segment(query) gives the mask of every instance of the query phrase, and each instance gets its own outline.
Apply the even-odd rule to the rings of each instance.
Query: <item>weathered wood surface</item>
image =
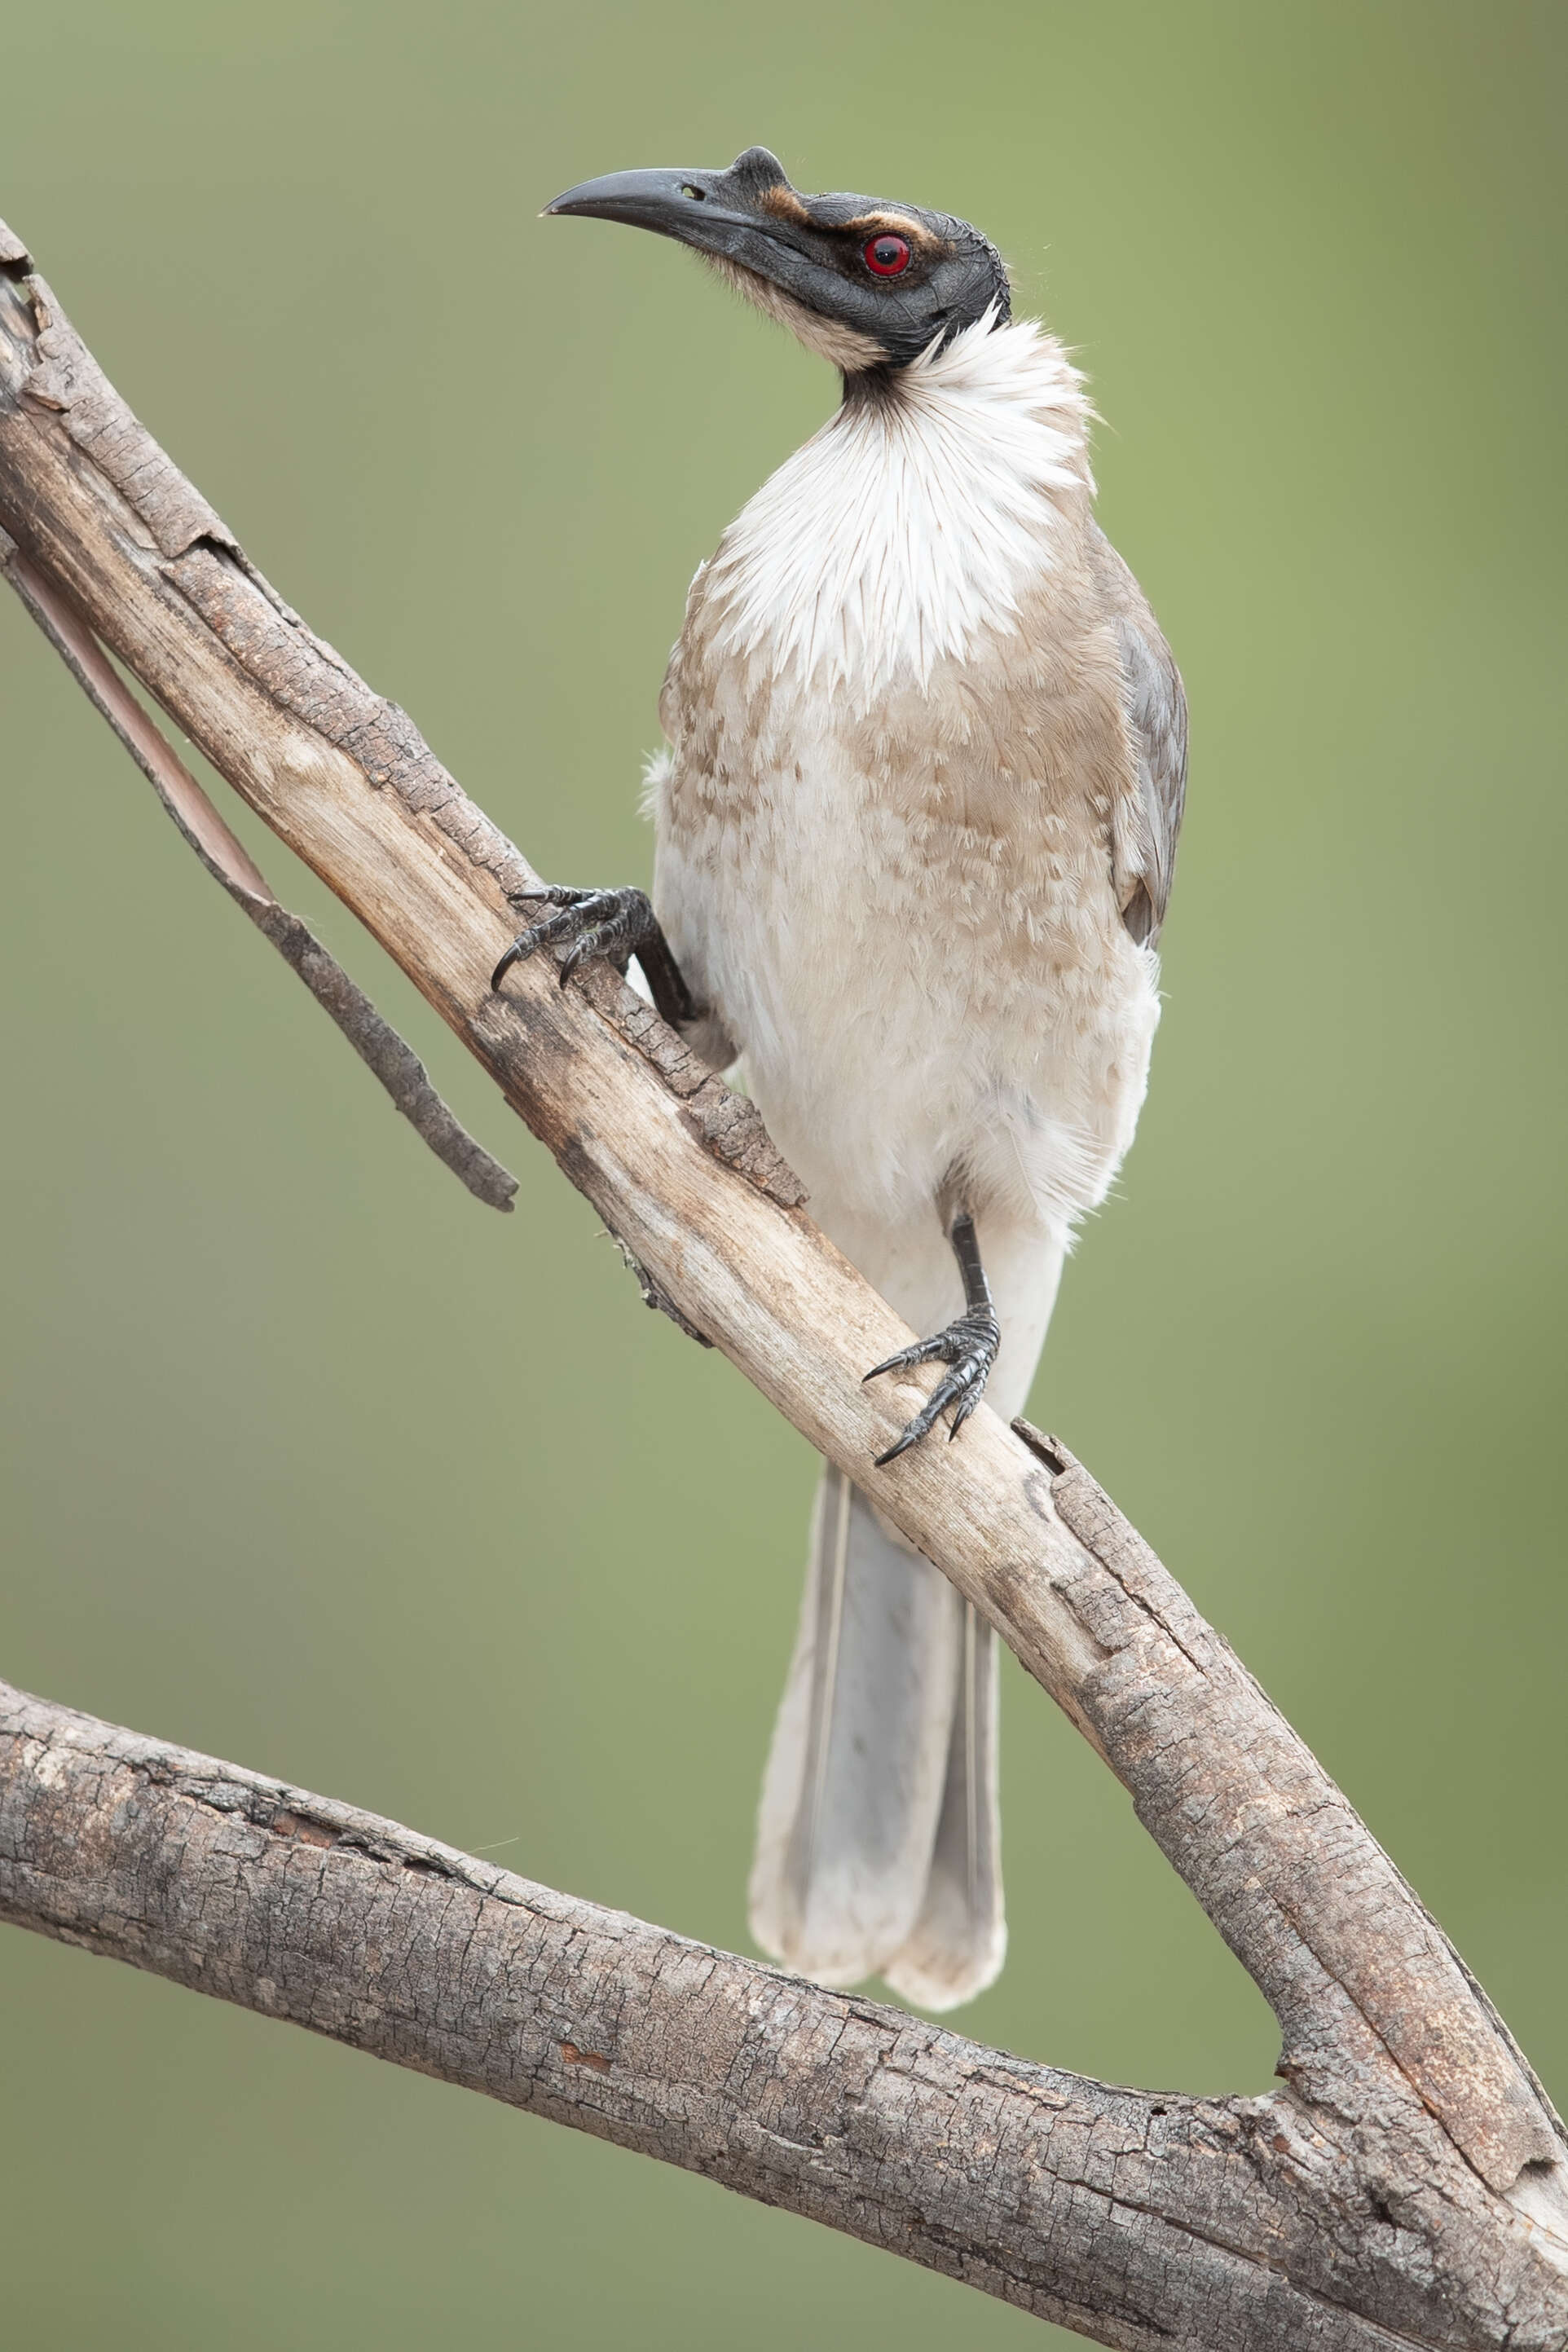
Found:
[[[540,1886],[356,1810],[0,1688],[0,1909],[38,1930],[654,2156],[900,2252],[1112,2346],[1267,2352],[1299,2343],[1334,2352],[1488,2340],[1453,2331],[1437,2273],[1416,2332],[1402,2279],[1380,2298],[1370,2261],[1355,2283],[1386,2326],[1345,2306],[1343,2242],[1394,2242],[1401,2221],[1356,2158],[1353,2129],[1309,2114],[1295,2096],[1202,2100],[1116,2089],[992,2051],[893,2010],[818,1988]],[[1520,2242],[1500,2282],[1514,2305],[1529,2300],[1531,2266]],[[1463,2244],[1484,2217],[1480,2199],[1447,2222]]]
[[[542,958],[491,994],[488,977],[515,923],[503,894],[535,878],[519,854],[464,796],[400,710],[374,695],[256,573],[222,524],[120,402],[14,241],[0,272],[0,527],[267,822],[320,873],[411,975],[656,1284],[831,1459],[843,1465],[989,1620],[1128,1787],[1139,1814],[1275,2008],[1302,2146],[1327,2148],[1323,2220],[1278,2247],[1280,2273],[1314,2298],[1326,2263],[1345,2310],[1376,2318],[1397,2340],[1447,2345],[1568,2346],[1568,2214],[1563,2129],[1504,2029],[1409,1889],[1310,1754],[1131,1529],[1061,1447],[980,1411],[958,1444],[917,1450],[881,1473],[870,1467],[931,1375],[861,1388],[860,1373],[909,1336],[891,1312],[809,1223],[797,1186],[754,1117],[606,970],[563,992]],[[1278,2347],[1340,2342],[1302,2309],[1266,2339]],[[1179,2340],[1262,2343],[1225,2331]]]

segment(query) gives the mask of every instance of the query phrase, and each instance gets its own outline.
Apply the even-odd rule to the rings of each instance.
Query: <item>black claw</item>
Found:
[[[496,990],[513,963],[523,961],[542,946],[564,944],[568,950],[561,961],[560,982],[563,987],[582,962],[605,958],[623,974],[634,955],[641,966],[657,1012],[679,1030],[703,1018],[704,1009],[693,996],[644,891],[635,888],[587,889],[543,884],[506,893],[510,902],[520,907],[542,901],[556,909],[522,931],[496,968],[490,985]]]
[[[955,1438],[965,1423],[978,1406],[983,1391],[983,1383],[976,1383],[970,1388],[966,1393],[960,1397],[952,1415],[949,1429],[949,1442]]]
[[[521,905],[542,901],[560,907],[571,907],[599,894],[591,890],[565,886],[550,886],[542,884],[535,887],[508,891],[506,895],[510,904]]]
[[[952,1367],[892,1446],[877,1458],[876,1467],[885,1466],[926,1436],[949,1407],[953,1408],[949,1434],[951,1441],[978,1405],[999,1349],[1000,1332],[994,1315],[989,1310],[966,1314],[942,1332],[899,1351],[865,1375],[867,1381],[891,1370],[906,1369],[928,1360],[946,1363]]]
[[[576,939],[562,960],[559,975],[560,985],[564,988],[574,973],[583,962],[599,956],[605,956],[624,966],[626,952],[618,947],[614,939],[615,925],[595,927]]]
[[[918,1444],[934,1424],[935,1415],[923,1408],[906,1427],[893,1444],[876,1458],[875,1466],[883,1467]]]
[[[558,976],[563,988],[583,962],[604,956],[624,971],[628,958],[659,933],[645,894],[638,889],[590,889],[542,885],[535,888],[508,892],[509,900],[517,906],[542,902],[554,909],[521,931],[498,964],[490,981],[494,991],[514,963],[528,960],[540,948],[567,944]]]
[[[919,1437],[926,1433],[912,1422],[893,1445],[875,1458],[874,1467],[885,1467],[916,1443]]]

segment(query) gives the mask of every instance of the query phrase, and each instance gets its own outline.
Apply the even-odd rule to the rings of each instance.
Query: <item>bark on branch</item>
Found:
[[[1331,2347],[1340,2352],[1452,2340],[1434,2293],[1430,2336],[1400,2319],[1384,2327],[1346,2307],[1330,2248],[1348,2229],[1391,2241],[1398,2226],[1359,2172],[1343,2124],[1330,2133],[1291,2096],[1205,2100],[1121,2090],[1003,2054],[886,2007],[820,1989],[552,1891],[345,1806],[0,1687],[0,1906],[22,1924],[661,2158],[886,2247],[1116,2347]]]
[[[567,2092],[531,2060],[525,2103],[605,2131],[934,2263],[1115,2345],[1531,2347],[1568,2347],[1568,2142],[1539,2084],[1462,1963],[1332,1783],[1135,1533],[1060,1445],[981,1410],[960,1443],[872,1469],[919,1391],[858,1378],[909,1334],[817,1231],[755,1116],[604,968],[563,992],[537,959],[492,995],[487,979],[514,925],[505,895],[537,877],[437,762],[402,712],[378,698],[286,606],[110,386],[16,243],[0,226],[0,523],[37,572],[399,961],[662,1293],[878,1504],[985,1615],[1127,1787],[1141,1818],[1271,2003],[1282,2029],[1284,2091],[1267,2103],[1159,2101],[1077,2083],[541,1892],[458,1857],[406,1861],[440,1851],[332,1806],[299,1815],[345,1828],[310,1881],[339,1890],[315,1913],[255,1822],[285,1795],[244,1775],[79,1726],[93,1769],[45,1764],[72,1788],[45,1876],[65,1907],[57,1918],[34,1878],[4,1866],[8,1914],[247,2000],[241,1920],[219,1966],[205,1957],[201,1889],[232,1882],[272,1904],[306,1990],[283,2012],[510,2097],[516,2083],[488,2080],[458,2023],[485,1991],[440,1921],[499,1905],[510,1943],[518,1920],[583,1922],[568,1974],[585,2021]],[[409,1928],[397,1980],[435,1937],[394,2033],[353,1922],[381,1901]],[[1126,2176],[1046,2163],[1041,2084],[1053,2086]],[[835,2105],[834,2037],[858,2049],[891,2035],[902,2077],[935,2085],[931,2101],[881,2095],[882,2063]],[[593,2063],[647,2000],[667,2056],[630,2066],[624,2109]],[[790,2189],[733,2151],[784,2113],[801,2122]],[[503,2015],[537,2053],[554,1978],[524,1969]],[[962,2220],[918,2187],[962,2147]],[[1071,2236],[1072,2198],[1121,2197],[1089,2246]],[[874,2148],[862,2170],[822,2150]],[[821,2068],[828,2107],[812,2107],[808,2076]]]

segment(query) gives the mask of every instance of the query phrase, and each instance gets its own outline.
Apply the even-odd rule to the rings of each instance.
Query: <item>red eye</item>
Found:
[[[876,275],[888,276],[899,275],[908,268],[912,257],[910,244],[900,236],[885,234],[870,239],[863,248],[863,257],[867,265]]]

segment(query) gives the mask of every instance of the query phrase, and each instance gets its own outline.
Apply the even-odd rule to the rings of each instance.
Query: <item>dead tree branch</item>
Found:
[[[1347,2204],[1351,2130],[1331,2136],[1291,2098],[1202,2100],[1121,2090],[1005,2055],[893,2010],[815,1987],[538,1885],[353,1809],[0,1687],[0,1907],[36,1929],[648,2154],[886,2247],[1116,2347],[1310,2345],[1344,2352],[1449,2340],[1435,2295],[1427,2332],[1378,2325],[1344,2306],[1332,2263],[1313,2252],[1330,2233],[1394,2234],[1363,2179]]]
[[[861,1389],[859,1374],[909,1335],[801,1211],[801,1191],[754,1117],[605,968],[563,992],[537,959],[493,995],[488,977],[515,923],[505,896],[537,877],[436,761],[404,714],[377,697],[290,612],[113,392],[15,240],[0,229],[0,522],[31,567],[156,698],[245,800],[324,878],[412,976],[655,1284],[973,1601],[1126,1786],[1139,1815],[1275,2009],[1287,2089],[1269,2101],[1194,2105],[1070,2084],[1072,2112],[1119,2117],[1131,2192],[1090,2256],[1071,2252],[1065,2180],[1035,2203],[1042,2083],[1068,2084],[903,2021],[529,1889],[540,1917],[599,1920],[578,2053],[616,2049],[662,1981],[633,1952],[682,1954],[657,2006],[671,2060],[629,2080],[679,2082],[690,2113],[726,2117],[712,2147],[763,2127],[784,2016],[812,2020],[799,2063],[800,2150],[845,2143],[843,2109],[810,2109],[804,2077],[832,2063],[833,2031],[889,2034],[915,2074],[942,2084],[935,2105],[858,2094],[881,2179],[904,2182],[926,2222],[886,2226],[866,2203],[866,2179],[805,2157],[795,2189],[658,2143],[658,2101],[594,2126],[892,2244],[1007,2294],[1015,2229],[1033,2248],[1027,2303],[1113,2345],[1223,2345],[1228,2352],[1383,2344],[1562,2352],[1568,2344],[1568,2142],[1538,2083],[1455,1953],[1327,1776],[1115,1508],[1061,1446],[981,1410],[960,1443],[871,1468],[919,1393],[911,1383]],[[54,1871],[74,1934],[226,1992],[231,1978],[202,1958],[194,1817],[158,1868],[132,1849],[146,1807],[200,1803],[132,1740],[136,1801],[105,1813],[73,1766]],[[328,1906],[299,1920],[307,2020],[379,2048],[379,1977],[359,1978]],[[470,2081],[453,2021],[482,1990],[437,1932],[418,2017],[399,2006],[400,2057]],[[1194,2198],[1195,2117],[1268,2116],[1271,2163],[1205,2154],[1216,2202]],[[530,2075],[545,2113],[608,2098],[609,2074]],[[502,1875],[453,1857],[438,1875],[437,1907],[498,1896]],[[967,2149],[962,2225],[917,2190],[943,2170],[954,2134]],[[310,1872],[383,1900],[356,1838]],[[753,2074],[737,2063],[731,2019],[743,2011],[768,2054]],[[525,1978],[506,2013],[513,2034],[547,2033]],[[1225,2284],[1209,2256],[1264,2267],[1272,2289]],[[49,1906],[26,1887],[5,1896],[11,1916],[49,1927]],[[1028,2121],[1007,2119],[1005,2084],[1028,2077]],[[1251,2235],[1239,2219],[1261,2180],[1269,2219]],[[237,1806],[214,1800],[210,1836],[237,1835]],[[228,1767],[198,1766],[214,1785],[262,1789]],[[132,1904],[116,1874],[142,1869],[145,1895]],[[221,1844],[212,1870],[243,1867]]]
[[[201,863],[274,946],[353,1047],[429,1149],[485,1203],[510,1213],[517,1181],[466,1131],[434,1088],[420,1060],[300,919],[280,905],[250,856],[116,672],[87,625],[27,561],[6,533],[0,530],[0,570],[77,682],[153,787],[164,810]]]

